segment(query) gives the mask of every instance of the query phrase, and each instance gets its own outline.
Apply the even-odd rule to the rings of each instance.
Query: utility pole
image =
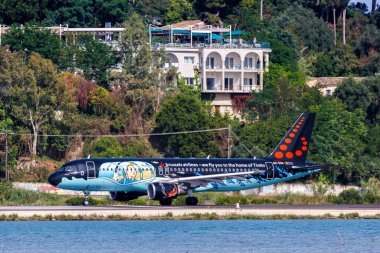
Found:
[[[262,22],[263,18],[263,0],[261,0],[260,3],[260,19]]]
[[[8,163],[8,133],[5,133],[5,181],[8,182],[9,182],[9,178]]]
[[[232,136],[231,135],[231,127],[229,124],[228,129],[228,135],[227,139],[228,153],[228,158],[231,158],[231,142],[230,144],[231,140],[230,142]]]

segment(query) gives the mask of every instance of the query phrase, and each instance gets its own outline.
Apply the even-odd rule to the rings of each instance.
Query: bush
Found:
[[[13,187],[11,183],[0,183],[0,204],[13,205],[39,205],[43,206],[48,205],[62,205],[64,202],[64,197],[56,194],[52,194],[48,193],[30,191]]]
[[[336,199],[337,200],[335,200],[337,204],[362,204],[363,202],[363,198],[360,193],[360,192],[354,189],[350,189],[342,191]]]
[[[90,196],[89,201],[89,205],[98,206],[102,206],[111,204],[111,200],[105,198],[101,199],[91,198]],[[83,202],[84,198],[82,197],[74,197],[66,200],[65,203],[66,205],[77,206],[83,205]]]

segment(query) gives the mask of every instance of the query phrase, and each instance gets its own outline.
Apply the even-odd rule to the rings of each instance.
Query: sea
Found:
[[[142,221],[8,221],[0,222],[0,252],[44,252],[48,253],[75,252],[121,252],[125,253],[138,252],[168,253],[173,252],[194,253],[201,252],[220,253],[243,252],[301,252],[305,253],[320,252],[363,252],[380,253],[380,220],[362,219],[345,220],[341,219],[332,219],[330,220],[180,220]]]

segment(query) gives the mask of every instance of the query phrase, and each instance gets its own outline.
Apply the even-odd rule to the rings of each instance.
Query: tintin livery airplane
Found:
[[[275,149],[268,157],[260,159],[222,159],[216,158],[212,159],[178,158],[97,158],[74,160],[65,164],[58,170],[49,176],[48,180],[50,184],[59,188],[80,191],[85,193],[84,205],[88,204],[89,195],[91,191],[109,191],[112,200],[128,201],[146,194],[151,199],[160,201],[160,205],[171,205],[173,199],[180,195],[190,195],[186,200],[186,205],[197,205],[198,199],[192,196],[194,192],[217,191],[236,191],[250,189],[297,179],[320,171],[323,166],[314,163],[306,162],[306,157],[316,113],[302,113],[301,115]]]

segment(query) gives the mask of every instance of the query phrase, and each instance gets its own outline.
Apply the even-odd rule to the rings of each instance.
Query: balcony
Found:
[[[229,70],[241,70],[241,66],[240,65],[236,65],[232,66],[228,65],[224,67],[226,68],[224,69]]]
[[[207,93],[250,93],[253,91],[260,90],[260,85],[244,85],[237,84],[233,85],[225,85],[224,89],[223,90],[221,85],[208,86],[206,90],[202,90],[202,92]]]
[[[210,70],[221,71],[222,69],[222,65],[217,65],[219,66],[215,65],[206,65],[206,70]]]

